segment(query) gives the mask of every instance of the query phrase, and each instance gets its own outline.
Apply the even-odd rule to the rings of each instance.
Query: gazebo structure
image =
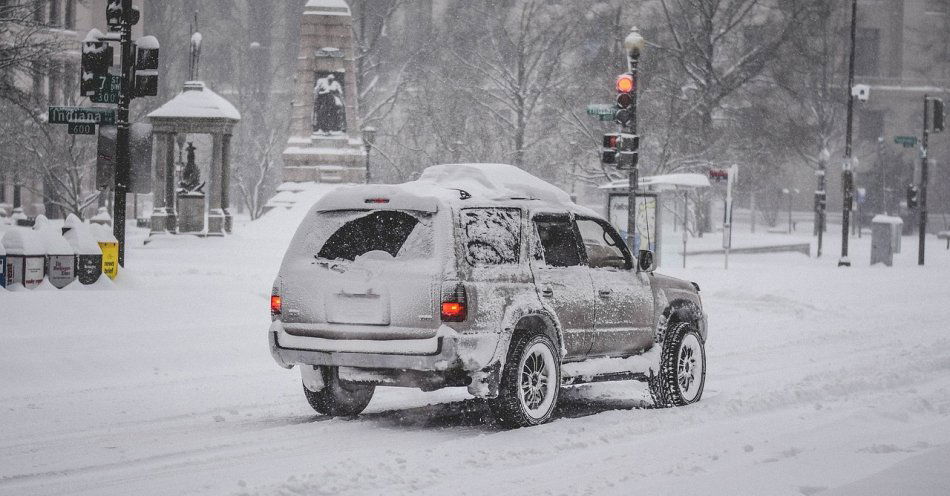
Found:
[[[186,232],[216,236],[231,232],[232,220],[229,210],[230,146],[233,128],[241,117],[236,108],[197,79],[201,40],[200,33],[193,33],[191,46],[191,81],[185,82],[179,94],[147,116],[153,127],[154,206],[151,221],[151,234]],[[176,179],[175,148],[178,134],[208,134],[212,136],[212,157],[208,185],[207,222],[204,218],[203,194],[187,195],[191,198],[200,197],[198,205],[190,205],[187,212],[179,211],[178,186]],[[182,225],[205,225],[204,229],[189,227],[181,229]],[[184,218],[189,213],[200,218]],[[192,222],[180,222],[180,213],[183,219]]]

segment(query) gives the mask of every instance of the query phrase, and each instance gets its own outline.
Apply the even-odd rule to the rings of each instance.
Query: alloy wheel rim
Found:
[[[556,373],[553,356],[549,348],[542,343],[535,343],[524,355],[520,365],[519,398],[524,409],[528,415],[535,419],[540,418],[547,414],[553,401],[555,386],[554,382]]]
[[[684,338],[680,346],[677,363],[677,385],[684,400],[691,401],[695,399],[701,389],[704,371],[703,355],[701,345],[695,335],[691,334],[687,334]]]

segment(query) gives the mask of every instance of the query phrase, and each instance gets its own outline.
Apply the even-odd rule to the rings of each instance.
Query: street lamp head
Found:
[[[367,147],[372,146],[375,142],[376,130],[377,129],[371,126],[367,126],[363,128],[362,135],[363,140]]]
[[[641,36],[637,27],[633,27],[630,32],[624,40],[624,48],[629,56],[638,57],[645,46],[645,39]]]

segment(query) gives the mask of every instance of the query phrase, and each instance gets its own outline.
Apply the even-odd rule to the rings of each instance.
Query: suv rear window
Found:
[[[398,211],[337,211],[335,212],[320,212],[319,217],[319,228],[315,231],[311,232],[306,243],[311,246],[320,245],[319,250],[315,254],[317,258],[329,260],[345,260],[352,261],[365,254],[374,251],[385,252],[397,259],[411,259],[428,257],[431,252],[431,221],[427,215]],[[327,235],[331,233],[321,245],[319,238]]]
[[[521,210],[514,208],[470,208],[461,210],[461,225],[463,233],[463,240],[466,258],[471,265],[478,265],[516,264],[520,261],[521,238]]]

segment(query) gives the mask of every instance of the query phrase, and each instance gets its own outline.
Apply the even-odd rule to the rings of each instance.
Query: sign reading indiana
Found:
[[[115,109],[72,107],[57,107],[51,106],[48,110],[48,122],[51,124],[64,124],[80,122],[87,122],[94,123],[98,125],[115,125],[116,115]]]

